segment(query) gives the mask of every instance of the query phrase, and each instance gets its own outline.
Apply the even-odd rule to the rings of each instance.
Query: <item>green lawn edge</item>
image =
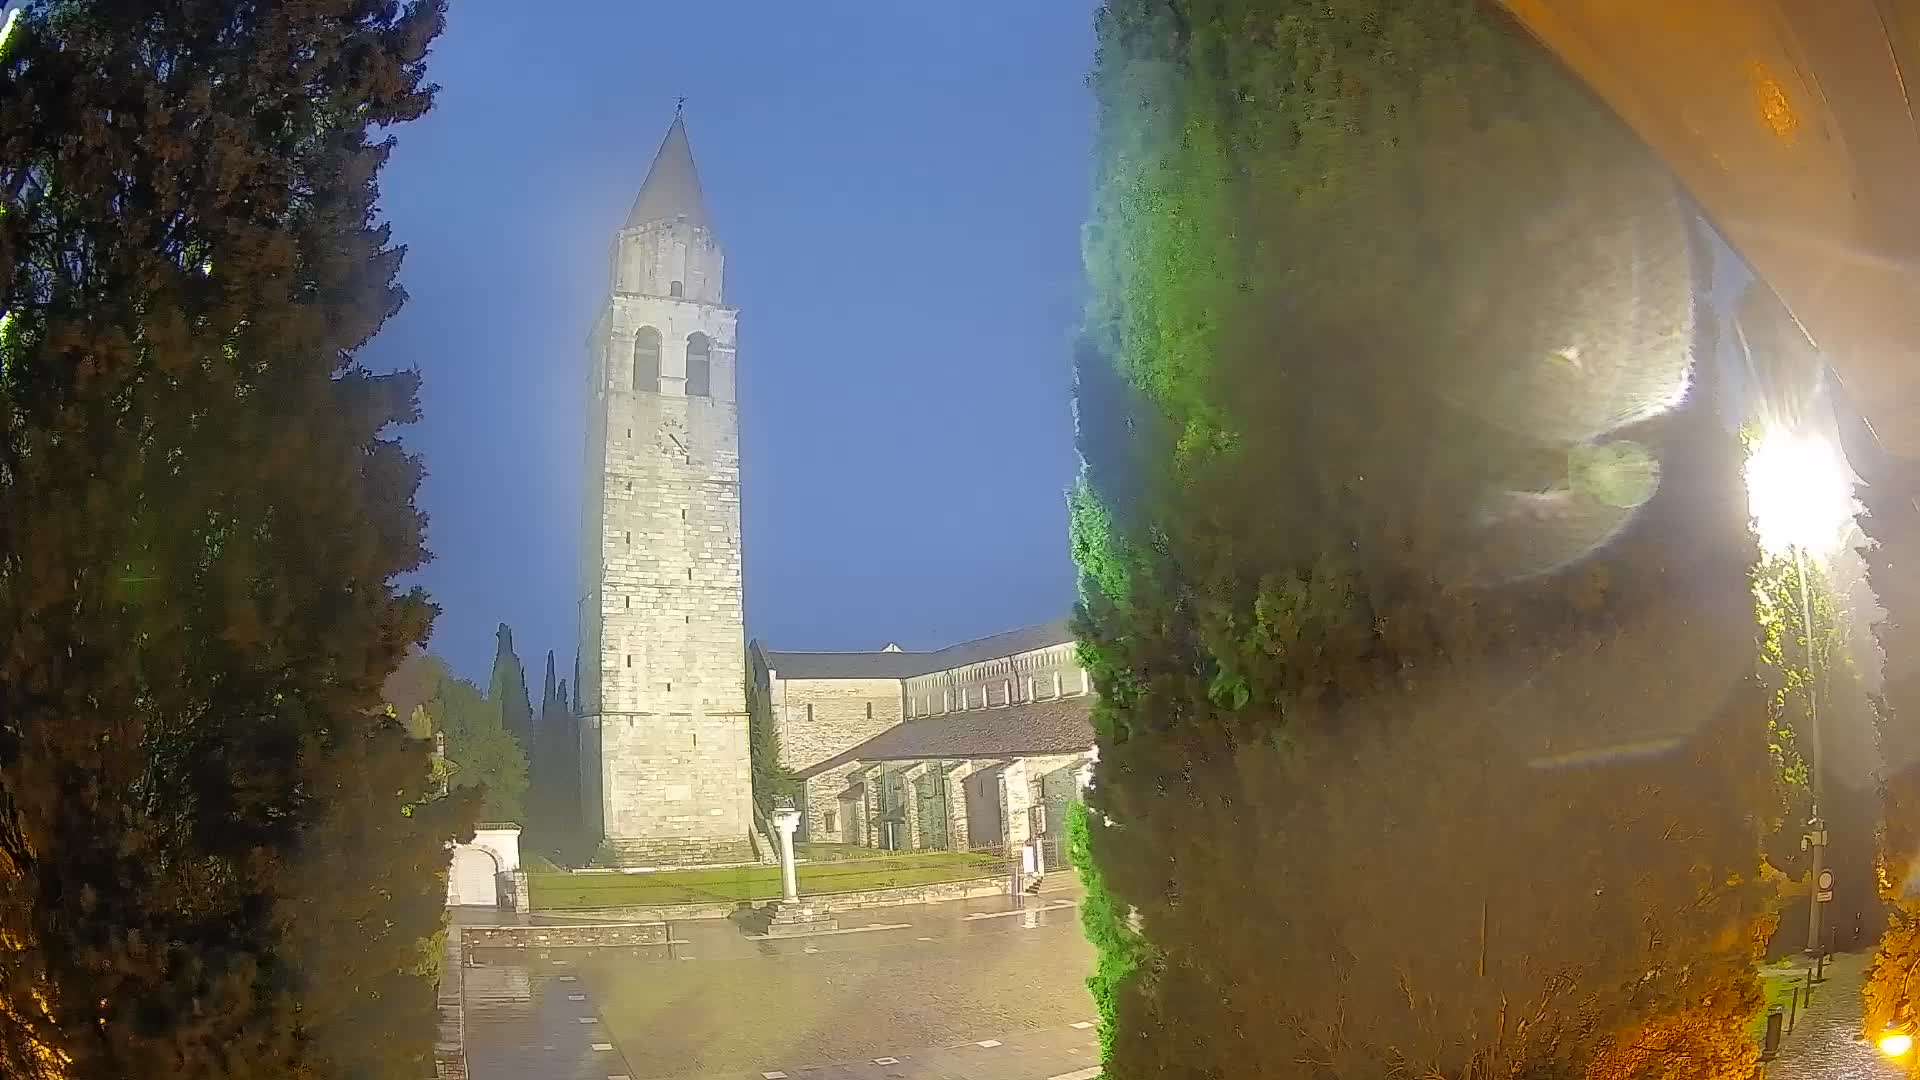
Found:
[[[773,899],[781,896],[781,876],[777,865],[631,873],[598,873],[535,871],[528,873],[530,899],[534,910],[565,910],[708,903],[729,903]],[[799,865],[797,872],[802,893],[822,895],[983,879],[1005,875],[1005,863],[996,856],[951,852],[932,852]]]

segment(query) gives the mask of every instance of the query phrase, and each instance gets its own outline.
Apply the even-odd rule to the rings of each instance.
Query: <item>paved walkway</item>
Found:
[[[829,932],[775,939],[753,938],[723,920],[672,924],[672,945],[647,949],[598,948],[486,950],[466,972],[466,1054],[473,1080],[883,1080],[1082,1080],[1097,1074],[1092,1005],[1083,985],[1093,957],[1080,932],[1071,895],[1056,892],[1017,901],[1006,897],[855,912]]]
[[[1870,952],[1837,955],[1828,962],[1825,981],[1815,985],[1812,1003],[1799,1010],[1792,1035],[1784,1039],[1779,1057],[1764,1066],[1764,1080],[1902,1080],[1907,1074],[1902,1063],[1888,1060],[1859,1034],[1862,1022],[1861,990]]]

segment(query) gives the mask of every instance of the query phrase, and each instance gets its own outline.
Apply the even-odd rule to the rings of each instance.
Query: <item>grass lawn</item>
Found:
[[[898,853],[852,844],[813,842],[800,842],[795,844],[796,858],[801,861],[838,861],[865,860],[898,857]]]
[[[1768,968],[1761,971],[1760,976],[1764,1000],[1761,1008],[1749,1025],[1749,1034],[1757,1042],[1764,1042],[1767,1012],[1776,1004],[1790,1013],[1794,987],[1804,984],[1804,973],[1797,969]]]
[[[781,891],[780,871],[777,865],[632,873],[528,872],[530,899],[535,910],[560,910],[695,903],[734,902],[777,898]],[[838,893],[976,879],[1005,872],[1005,863],[998,856],[951,852],[930,852],[909,854],[886,853],[884,857],[799,865],[797,870],[801,894]]]

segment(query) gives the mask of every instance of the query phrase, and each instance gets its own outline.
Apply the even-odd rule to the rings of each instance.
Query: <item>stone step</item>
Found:
[[[746,834],[735,837],[660,838],[609,838],[606,843],[616,865],[622,867],[678,867],[755,864],[758,860],[753,844]]]
[[[838,921],[828,913],[817,911],[809,904],[802,902],[791,906],[779,901],[768,906],[773,910],[768,922],[768,932],[771,934],[838,929]]]

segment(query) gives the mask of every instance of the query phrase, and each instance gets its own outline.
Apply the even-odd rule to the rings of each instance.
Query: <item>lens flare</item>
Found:
[[[1912,1046],[1913,1040],[1911,1035],[1904,1033],[1897,1032],[1882,1036],[1878,1042],[1880,1051],[1890,1057],[1901,1057],[1907,1054]]]
[[[1837,552],[1859,509],[1853,497],[1853,476],[1838,447],[1825,438],[1777,430],[1766,433],[1753,447],[1744,471],[1750,512],[1759,544],[1767,554],[1778,557],[1797,549],[1810,555],[1826,556]]]

